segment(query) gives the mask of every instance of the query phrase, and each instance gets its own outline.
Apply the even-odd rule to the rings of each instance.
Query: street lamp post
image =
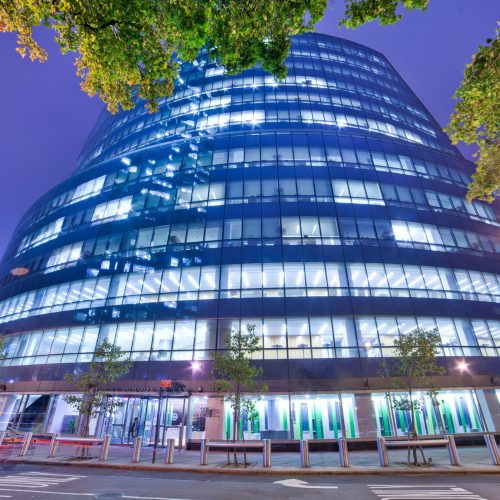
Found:
[[[156,421],[155,432],[154,445],[153,449],[152,462],[154,464],[156,460],[156,455],[159,437],[160,429],[161,410],[162,400],[162,395],[163,387],[160,387],[159,392]],[[167,399],[167,405],[168,403],[168,397]]]

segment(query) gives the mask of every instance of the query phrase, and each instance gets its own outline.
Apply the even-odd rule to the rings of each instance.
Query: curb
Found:
[[[463,475],[486,474],[491,475],[500,474],[500,467],[490,466],[475,467],[465,466],[458,466],[447,468],[436,466],[432,468],[409,469],[385,467],[380,467],[369,469],[363,467],[335,468],[318,467],[314,468],[286,467],[275,466],[271,469],[260,467],[248,469],[230,469],[219,466],[211,466],[183,467],[174,465],[132,464],[119,464],[92,462],[54,462],[46,460],[0,460],[0,464],[12,464],[75,467],[82,467],[119,470],[192,473],[199,473],[234,475],[275,476],[289,475],[294,476],[315,476],[328,475],[333,476],[378,475],[392,476],[403,475]]]

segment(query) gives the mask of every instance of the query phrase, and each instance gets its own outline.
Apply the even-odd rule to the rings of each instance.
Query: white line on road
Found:
[[[0,479],[0,486],[7,486],[18,485],[24,488],[47,488],[50,486],[57,486],[57,483],[43,483],[42,481],[26,482],[19,479]]]
[[[79,496],[88,496],[95,497],[95,493],[87,493],[65,492],[59,492],[44,490],[28,490],[32,493],[39,493],[53,495]],[[167,497],[153,497],[133,496],[123,495],[119,498],[125,498],[139,500],[190,500],[188,499],[183,499]],[[27,490],[7,489],[0,488],[0,491],[19,492],[26,492]]]
[[[486,499],[463,488],[457,487],[453,485],[430,485],[428,484],[414,485],[385,484],[383,485],[367,485],[376,496],[383,500],[417,500],[421,499],[430,500],[445,500],[449,499],[470,500],[486,500]]]
[[[32,491],[33,488],[47,488],[69,483],[70,482],[78,479],[82,479],[86,476],[74,476],[65,474],[61,475],[49,473],[31,472],[13,474],[6,476],[0,478],[0,486],[7,487],[11,487],[24,488],[28,491]]]
[[[390,488],[397,487],[398,489],[407,488],[428,488],[432,485],[426,484],[401,485],[387,484],[368,484],[367,486],[371,488]],[[441,488],[453,488],[457,486],[455,485],[445,485],[439,484],[438,487]]]
[[[163,497],[152,497],[132,496],[124,495],[120,498],[137,499],[156,500],[190,500],[188,499],[179,499]]]
[[[74,479],[87,477],[88,476],[83,476],[71,474],[60,474],[44,472],[28,471],[30,472],[23,472],[22,474],[38,475],[49,476],[53,476],[70,477]]]
[[[313,489],[338,489],[338,486],[331,485],[312,485],[305,481],[297,479],[285,479],[287,480],[275,481],[274,484],[279,484],[285,486],[294,488]]]
[[[69,495],[78,496],[91,496],[95,497],[95,493],[84,493],[62,492],[57,492],[45,490],[28,490],[30,493],[43,493],[55,495],[62,495],[71,496]],[[22,492],[26,493],[28,491],[27,490],[8,488],[9,489],[4,488],[0,488],[0,491],[15,492]]]

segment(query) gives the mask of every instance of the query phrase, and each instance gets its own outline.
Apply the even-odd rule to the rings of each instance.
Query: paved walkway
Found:
[[[390,466],[380,467],[377,451],[354,451],[349,453],[350,468],[339,467],[339,452],[310,452],[311,468],[300,467],[300,452],[272,452],[272,467],[266,469],[262,465],[262,454],[253,452],[248,454],[249,466],[245,468],[227,465],[227,453],[223,451],[210,451],[207,465],[203,466],[199,463],[200,451],[181,451],[175,450],[173,464],[165,464],[165,449],[159,448],[157,452],[156,464],[152,464],[153,448],[147,447],[142,448],[139,463],[132,463],[132,447],[124,446],[111,446],[107,461],[99,462],[100,448],[96,447],[91,448],[91,453],[95,458],[83,461],[74,459],[75,446],[60,444],[55,458],[48,459],[49,444],[31,444],[26,457],[18,457],[20,445],[4,445],[0,447],[0,468],[12,467],[20,463],[55,465],[72,465],[120,469],[143,470],[160,470],[182,472],[195,472],[267,474],[406,474],[464,474],[473,473],[500,474],[500,466],[493,466],[486,446],[462,447],[457,448],[462,466],[451,466],[446,448],[424,448],[426,457],[432,459],[432,465],[408,467],[406,463],[406,450],[389,450]],[[239,460],[243,458],[240,451]]]

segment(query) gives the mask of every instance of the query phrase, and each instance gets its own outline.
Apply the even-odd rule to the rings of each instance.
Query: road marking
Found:
[[[95,497],[95,493],[84,493],[62,492],[57,492],[45,490],[34,490],[16,489],[10,488],[6,489],[4,488],[0,488],[0,491],[15,492],[22,492],[26,493],[28,491],[32,493],[42,493],[54,495],[78,496],[90,496]]]
[[[416,500],[421,499],[430,500],[437,499],[441,500],[450,499],[477,500],[486,500],[486,499],[463,488],[458,487],[454,485],[431,485],[427,484],[413,485],[384,484],[382,485],[367,485],[373,493],[382,500]]]
[[[28,472],[24,473],[12,474],[0,478],[0,486],[7,487],[12,487],[25,488],[30,491],[33,488],[45,488],[67,483],[79,479],[85,478],[87,476],[76,476],[65,474],[58,474],[35,472]]]
[[[297,479],[285,479],[287,480],[276,481],[272,484],[279,484],[285,486],[294,488],[313,489],[338,489],[338,486],[320,485],[312,485],[305,481]]]
[[[132,496],[124,495],[120,498],[136,499],[153,500],[190,500],[188,499],[184,499],[161,497],[152,497]]]
[[[6,489],[0,488],[0,491],[19,492],[24,492],[29,491],[32,493],[37,493],[53,495],[78,496],[89,496],[95,498],[96,493],[88,493],[66,492],[60,492],[44,490],[30,490],[10,489]],[[183,499],[167,497],[150,497],[136,496],[122,495],[120,498],[140,500],[190,500],[188,499]],[[5,497],[10,497],[9,495]]]
[[[67,486],[69,482],[79,479],[83,479],[88,476],[65,474],[60,474],[31,471],[0,477],[0,491],[5,492],[23,492],[38,493],[52,495],[77,496],[95,497],[96,493],[80,492],[69,492],[67,491],[61,492],[37,489],[34,488],[47,488],[62,485]],[[168,497],[151,497],[127,495],[123,495],[119,498],[135,500],[189,500],[187,499],[179,499]],[[0,498],[12,498],[12,495],[4,495],[0,494]]]
[[[76,478],[85,478],[88,476],[83,476],[71,474],[64,474],[52,473],[44,472],[29,471],[21,474],[25,474],[34,475],[53,476],[67,477]]]
[[[431,486],[432,485],[424,484],[408,484],[402,485],[398,484],[394,485],[390,484],[368,484],[367,486],[371,488],[384,488],[393,487],[395,486],[400,489],[403,488],[427,488]],[[437,485],[441,488],[452,488],[457,486],[455,485],[445,485],[439,484]]]

